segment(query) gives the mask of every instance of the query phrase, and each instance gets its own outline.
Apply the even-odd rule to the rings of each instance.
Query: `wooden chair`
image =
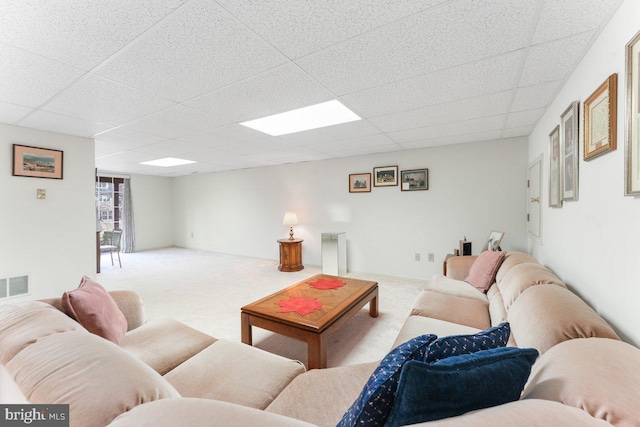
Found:
[[[122,230],[117,229],[112,231],[108,230],[104,230],[103,235],[102,242],[100,248],[100,252],[110,252],[112,265],[114,265],[113,255],[113,251],[117,252],[120,269],[122,266],[120,256],[120,246],[122,234]]]

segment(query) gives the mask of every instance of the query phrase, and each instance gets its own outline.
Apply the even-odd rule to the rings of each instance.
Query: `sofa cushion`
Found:
[[[0,364],[5,364],[26,347],[41,338],[60,332],[81,330],[86,332],[82,326],[49,304],[37,301],[28,301],[26,302],[0,305]]]
[[[537,427],[562,426],[597,427],[612,427],[609,423],[594,418],[582,410],[570,407],[557,402],[531,399],[529,400],[521,400],[477,411],[473,411],[459,416],[429,422],[426,426],[431,427],[512,427],[516,426]]]
[[[118,344],[127,331],[127,321],[124,315],[118,307],[113,299],[103,287],[86,276],[81,279],[80,285],[76,289],[64,293],[62,299],[62,305],[66,314],[75,320],[90,332]]]
[[[561,343],[550,349],[540,358],[533,368],[530,379],[523,393],[523,399],[542,399],[556,401],[585,411],[592,416],[619,427],[628,426],[637,426],[639,418],[638,399],[640,395],[640,350],[632,345],[616,340],[602,338],[572,339]]]
[[[378,362],[323,369],[314,369],[296,377],[268,407],[266,411],[284,415],[322,426],[335,426],[340,420],[345,412],[358,396],[366,382],[378,365]]]
[[[179,397],[178,392],[158,374],[149,367],[116,345],[84,330],[78,330],[51,334],[37,339],[21,351],[4,366],[30,402],[36,404],[70,404],[70,425],[80,427],[105,426],[118,415],[140,404],[164,398]],[[35,325],[42,320],[32,318],[31,322]],[[60,316],[66,316],[58,311]]]
[[[479,351],[474,353],[450,357],[430,363],[409,360],[402,368],[395,402],[387,423],[391,426],[412,424],[441,419],[458,415],[474,410],[486,408],[517,400],[520,396],[538,352],[534,349],[507,348],[503,347]]]
[[[447,321],[483,330],[491,326],[487,300],[483,301],[461,297],[443,294],[431,291],[423,291],[418,296],[411,311],[411,315],[418,315]]]
[[[230,403],[206,399],[188,398],[180,398],[178,399],[165,399],[141,405],[117,417],[109,426],[116,427],[167,426],[209,427],[215,425],[229,427],[244,427],[249,426],[272,427],[311,427],[312,425],[301,421]]]
[[[391,410],[393,403],[398,381],[403,364],[410,360],[424,358],[429,344],[436,339],[435,335],[427,334],[412,339],[391,350],[378,366],[365,385],[360,395],[346,412],[338,424],[338,427],[356,426],[364,423],[370,425],[383,425]]]
[[[469,274],[464,280],[469,283],[481,291],[486,293],[489,288],[495,281],[495,277],[497,272],[505,257],[506,252],[500,251],[483,251],[478,257],[471,267]]]
[[[486,302],[488,297],[484,293],[468,283],[462,280],[456,280],[440,274],[437,274],[432,276],[425,286],[424,290],[433,291],[449,295],[474,299]]]
[[[304,364],[237,342],[220,339],[164,376],[184,397],[200,397],[219,400],[259,409],[265,409],[294,378],[305,371]]]
[[[557,276],[548,269],[537,263],[522,263],[515,266],[506,274],[501,282],[497,285],[501,293],[506,311],[508,311],[510,307],[521,294],[530,287],[540,285],[554,285],[562,287],[567,287]]]
[[[472,334],[480,331],[480,329],[466,326],[454,323],[422,316],[414,315],[410,315],[405,321],[394,343],[392,349],[412,338],[428,333],[432,333],[437,336],[446,336],[455,335]]]
[[[533,256],[523,252],[513,252],[509,251],[506,255],[504,260],[501,266],[496,274],[496,282],[500,283],[507,272],[516,265],[523,263],[539,263]]]
[[[161,375],[165,374],[214,343],[216,339],[173,319],[158,319],[149,322],[127,333],[119,343],[123,348],[143,361]]]
[[[508,313],[508,319],[515,340],[520,347],[534,347],[542,354],[552,347],[561,342],[576,338],[600,337],[620,339],[609,325],[590,307],[583,300],[566,288],[558,286],[535,286],[526,290],[514,303]]]

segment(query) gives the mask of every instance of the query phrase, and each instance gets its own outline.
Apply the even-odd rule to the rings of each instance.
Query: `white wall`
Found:
[[[94,140],[0,124],[0,163],[2,172],[0,176],[0,197],[2,201],[0,209],[0,277],[28,274],[30,278],[31,296],[15,299],[28,299],[59,296],[66,290],[76,288],[83,274],[94,278],[96,274],[96,236],[95,229]],[[63,180],[58,180],[12,176],[12,147],[14,143],[24,145],[63,150]],[[46,189],[46,200],[37,200],[36,189]]]
[[[135,231],[135,251],[141,251],[173,246],[172,195],[172,178],[142,175],[131,175],[131,187],[133,203]]]
[[[272,259],[278,259],[277,239],[287,237],[288,227],[281,224],[285,210],[296,210],[300,224],[294,227],[295,236],[303,239],[303,263],[310,265],[321,265],[321,232],[347,231],[348,271],[365,271],[414,278],[425,278],[442,271],[442,261],[447,253],[451,253],[465,235],[473,244],[473,252],[478,253],[491,230],[506,231],[502,249],[526,250],[526,187],[527,147],[525,138],[520,138],[382,154],[174,178],[174,243],[179,246]],[[374,166],[398,165],[400,170],[429,168],[429,191],[402,192],[399,187],[373,187],[371,193],[348,193],[348,174],[370,172]],[[427,262],[429,252],[435,253],[435,262]],[[421,262],[414,261],[415,252],[421,253]]]
[[[640,1],[626,0],[601,34],[556,98],[529,138],[529,160],[544,152],[543,184],[542,243],[530,240],[529,245],[532,252],[538,259],[552,269],[569,285],[580,294],[630,342],[640,345],[640,311],[636,306],[640,299],[640,270],[637,265],[640,258],[640,199],[624,196],[624,127],[626,111],[625,100],[625,45],[640,28]],[[582,117],[583,102],[611,73],[618,73],[618,149],[588,162],[579,161],[579,200],[567,202],[559,209],[548,208],[548,135],[559,122],[561,114],[571,101],[580,100],[580,113]],[[580,118],[580,160],[583,155],[583,122]]]

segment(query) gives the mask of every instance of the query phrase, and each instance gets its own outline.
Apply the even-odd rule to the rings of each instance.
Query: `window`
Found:
[[[96,191],[98,203],[98,211],[101,230],[107,230],[122,229],[123,211],[124,179],[120,178],[103,176],[97,176]]]

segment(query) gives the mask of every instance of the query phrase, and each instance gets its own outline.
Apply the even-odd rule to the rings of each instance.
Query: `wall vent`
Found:
[[[0,299],[15,297],[29,294],[29,275],[21,275],[10,277],[0,278]]]

